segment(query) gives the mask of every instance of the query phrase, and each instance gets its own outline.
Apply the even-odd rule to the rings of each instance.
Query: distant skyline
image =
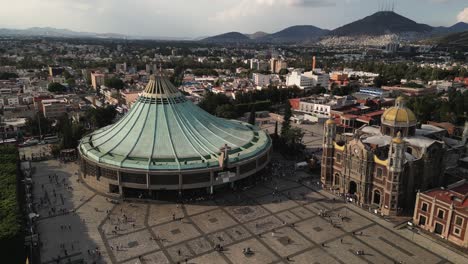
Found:
[[[386,6],[390,9],[394,1],[396,12],[413,20],[433,26],[450,26],[458,22],[468,22],[468,0],[314,0],[169,0],[46,0],[20,0],[14,1],[0,0],[3,7],[0,11],[0,28],[13,28],[46,27],[65,28],[70,30],[103,33],[118,33],[128,35],[176,37],[192,38],[213,35],[233,31],[245,33],[253,33],[257,31],[272,33],[294,25],[312,25],[327,29],[332,29],[369,15],[379,10],[379,7]]]

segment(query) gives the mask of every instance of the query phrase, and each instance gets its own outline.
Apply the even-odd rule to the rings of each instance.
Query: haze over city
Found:
[[[2,4],[5,8],[0,9],[0,28],[13,28],[46,27],[65,28],[70,30],[103,33],[117,33],[129,35],[156,36],[191,38],[213,35],[231,31],[238,31],[244,33],[253,33],[257,31],[272,33],[293,25],[312,25],[327,29],[332,29],[369,15],[383,8],[390,9],[394,6],[396,12],[413,20],[433,26],[449,26],[458,22],[468,22],[468,3],[463,0],[397,0],[393,1],[359,0],[203,0],[192,1],[176,0],[171,1],[161,0],[137,0],[133,1],[119,0],[24,0],[11,2],[2,0]]]
[[[370,264],[466,264],[468,259],[468,0],[0,0],[0,235],[1,264],[279,264]]]

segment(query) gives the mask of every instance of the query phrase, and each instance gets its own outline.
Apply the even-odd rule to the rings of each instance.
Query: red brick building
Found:
[[[418,194],[416,199],[413,222],[421,228],[425,230],[436,234],[464,248],[468,248],[468,236],[467,232],[468,220],[468,183],[465,181],[461,181],[450,186],[446,189],[433,189]]]

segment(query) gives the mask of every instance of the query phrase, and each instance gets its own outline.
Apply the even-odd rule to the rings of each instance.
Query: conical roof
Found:
[[[229,163],[236,163],[263,153],[271,148],[271,140],[265,132],[249,124],[239,121],[222,119],[209,114],[188,100],[163,76],[152,76],[146,88],[126,115],[115,124],[96,131],[84,137],[79,147],[80,153],[87,158],[96,162],[124,168],[152,170],[177,170],[203,168],[219,166],[220,149],[227,144],[230,148],[229,155]]]

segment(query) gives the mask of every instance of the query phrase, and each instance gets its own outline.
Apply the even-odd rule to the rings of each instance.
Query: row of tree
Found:
[[[462,92],[454,89],[449,89],[447,97],[442,97],[439,95],[428,95],[421,97],[417,97],[411,98],[408,102],[408,107],[413,110],[418,120],[422,123],[429,121],[450,122],[455,124],[462,125],[465,120],[465,116],[468,112],[468,92]]]
[[[18,178],[17,180],[18,166],[17,162],[18,158],[18,150],[13,146],[0,146],[0,246],[2,254],[2,263],[24,263],[24,233],[23,229],[24,221],[22,221],[22,217],[18,200],[17,188]]]

